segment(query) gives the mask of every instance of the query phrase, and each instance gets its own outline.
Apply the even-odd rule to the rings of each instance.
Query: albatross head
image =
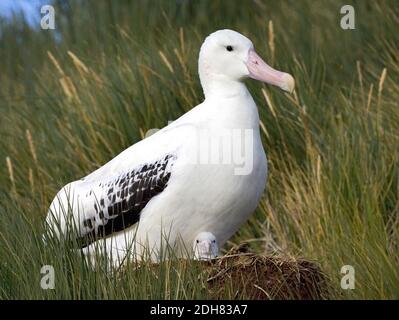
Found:
[[[216,258],[218,254],[218,247],[217,243],[216,238],[211,232],[202,232],[198,234],[194,240],[193,248],[194,250],[195,258],[199,260],[207,260]]]
[[[205,94],[210,91],[215,87],[234,82],[240,82],[246,78],[256,79],[278,87],[288,92],[294,91],[295,82],[293,78],[290,74],[278,71],[269,66],[255,51],[252,42],[247,38],[241,34],[232,30],[225,29],[214,32],[207,37],[202,45],[199,57],[199,73],[201,81]]]

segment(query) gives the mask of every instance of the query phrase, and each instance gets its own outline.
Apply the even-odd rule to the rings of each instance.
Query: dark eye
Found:
[[[216,243],[216,240],[213,240],[212,243]]]
[[[196,243],[199,243],[199,240],[196,240]]]
[[[229,45],[227,47],[226,45],[226,50],[230,52],[233,51],[233,47]]]

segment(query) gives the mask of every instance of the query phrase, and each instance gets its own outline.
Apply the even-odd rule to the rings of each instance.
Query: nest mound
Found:
[[[271,255],[259,254],[248,252],[245,244],[232,249],[222,256],[208,261],[203,261],[179,258],[179,268],[171,268],[176,272],[185,273],[194,266],[198,271],[200,277],[204,284],[203,289],[207,291],[206,297],[215,300],[234,299],[263,300],[275,299],[280,300],[292,299],[307,300],[322,300],[327,299],[332,291],[329,279],[322,271],[316,262],[300,258],[294,258],[275,254]],[[151,263],[140,266],[147,269],[149,267],[157,279],[164,264]],[[170,259],[166,263],[171,266]],[[136,271],[140,269],[136,267]]]
[[[238,298],[263,300],[266,299],[328,299],[328,279],[316,263],[303,259],[297,259],[275,256],[268,256],[251,253],[236,251],[230,251],[226,255],[208,262],[201,262],[206,266],[208,289],[213,299],[222,299],[227,296]]]

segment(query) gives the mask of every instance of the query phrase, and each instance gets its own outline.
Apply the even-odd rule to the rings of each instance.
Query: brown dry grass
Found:
[[[207,281],[211,296],[215,299],[224,299],[226,296],[238,298],[263,300],[268,299],[328,299],[329,287],[329,282],[326,276],[315,262],[309,261],[305,259],[296,259],[288,257],[271,255],[271,256],[242,252],[233,249],[224,256],[209,262],[205,262],[208,275]]]

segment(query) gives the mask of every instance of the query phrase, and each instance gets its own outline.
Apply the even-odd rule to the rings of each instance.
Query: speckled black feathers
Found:
[[[100,196],[91,190],[86,195],[88,202],[92,201],[93,205],[91,210],[93,214],[85,215],[89,218],[83,220],[81,233],[83,236],[78,239],[79,246],[84,247],[96,240],[122,230],[139,222],[141,212],[151,199],[160,193],[166,188],[171,175],[171,170],[176,159],[176,155],[168,155],[163,158],[152,163],[145,164],[121,175],[110,181],[99,183],[96,189],[101,190]]]

